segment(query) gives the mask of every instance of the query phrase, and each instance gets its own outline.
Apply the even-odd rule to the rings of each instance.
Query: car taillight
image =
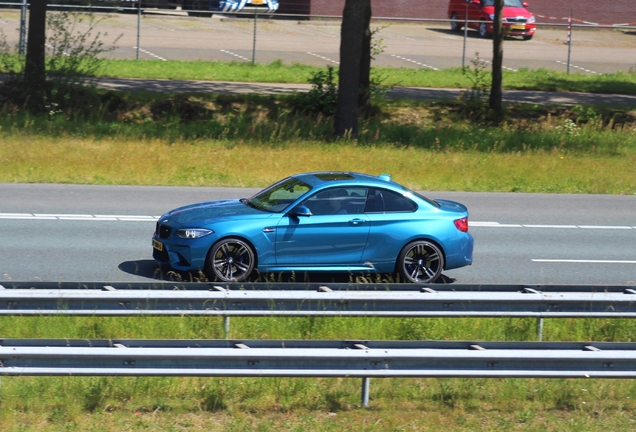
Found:
[[[462,232],[468,232],[468,217],[466,217],[454,221],[454,223],[457,229]]]

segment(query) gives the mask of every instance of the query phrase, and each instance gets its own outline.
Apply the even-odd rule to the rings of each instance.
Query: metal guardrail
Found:
[[[0,375],[65,375],[200,376],[362,377],[362,406],[369,406],[370,377],[397,377],[636,378],[636,343],[399,341],[151,340],[100,340],[2,339],[0,343]],[[490,316],[513,317],[537,317],[537,334],[541,340],[544,317],[632,317],[636,315],[636,286],[502,285],[329,284],[237,283],[111,283],[96,282],[34,283],[17,282],[0,288],[0,315],[84,315],[97,316],[150,315],[223,315],[226,336],[229,332],[229,316],[309,316],[476,317]]]
[[[636,378],[636,343],[513,342],[397,341],[225,340],[125,340],[1,339],[0,344],[0,376],[187,376],[210,377],[335,377],[362,378],[361,406],[369,405],[370,378],[422,377],[503,378]]]
[[[7,287],[0,286],[0,315],[73,315],[96,316],[164,315],[169,316],[194,315],[221,316],[367,316],[390,317],[524,317],[549,318],[636,318],[636,286],[600,286],[457,285],[371,284],[271,284],[147,283],[109,284],[96,282],[88,284],[72,283],[17,283]]]
[[[3,339],[0,343],[0,375],[61,375],[84,376],[107,375],[130,376],[171,376],[314,377],[467,377],[534,378],[636,378],[636,343],[510,342],[400,341],[221,340],[123,340]]]

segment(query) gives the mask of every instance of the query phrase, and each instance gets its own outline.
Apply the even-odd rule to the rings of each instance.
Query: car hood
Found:
[[[520,7],[509,7],[507,6],[503,8],[502,15],[503,18],[518,17],[528,18],[532,16],[532,15],[526,8]],[[494,9],[493,12],[494,14]]]
[[[519,17],[529,18],[533,15],[527,9],[523,7],[519,7],[505,6],[502,11],[502,18]],[[494,14],[495,10],[494,6],[483,6],[483,12],[487,14]]]
[[[468,213],[468,210],[466,206],[460,203],[454,201],[441,199],[435,199],[435,202],[439,204],[442,211],[454,212],[459,213]]]
[[[265,216],[271,214],[252,208],[236,199],[231,200],[220,200],[198,203],[180,207],[164,214],[161,218],[161,223],[165,223],[181,225],[188,224],[195,222],[204,222],[212,219],[216,219],[238,217],[244,217],[252,215],[261,215]]]

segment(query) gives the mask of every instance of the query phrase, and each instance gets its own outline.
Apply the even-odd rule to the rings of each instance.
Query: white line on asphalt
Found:
[[[307,54],[323,59],[331,62],[336,64],[340,64],[340,62],[329,58],[327,57],[322,56],[311,52],[307,52]]]
[[[15,213],[0,213],[0,219],[25,220],[54,220],[77,221],[115,221],[138,222],[156,222],[160,216],[127,215],[100,215],[78,214],[37,214]]]
[[[558,229],[591,229],[614,230],[629,230],[636,229],[636,227],[628,226],[604,226],[582,225],[547,225],[525,224],[501,224],[497,222],[471,222],[469,222],[469,227],[505,228],[535,228]]]
[[[593,74],[597,74],[599,73],[588,69],[587,69],[574,65],[570,64],[570,68],[571,67]],[[556,63],[562,64],[567,66],[567,63],[562,61],[556,61]]]
[[[509,67],[503,66],[502,65],[502,69],[508,70],[514,72],[518,72],[518,70]],[[481,60],[485,63],[493,64],[492,63],[492,62],[488,60]]]
[[[220,50],[220,51],[233,56],[241,59],[245,61],[249,61],[251,60],[245,57],[227,50],[223,49]]]
[[[146,50],[139,48],[139,51],[163,61],[167,61],[168,60],[155,54]],[[135,47],[134,45],[133,49],[137,49],[136,45]]]
[[[587,260],[565,259],[531,259],[531,261],[536,262],[561,263],[591,263],[612,264],[636,264],[636,260]]]
[[[392,54],[391,56],[399,59],[402,60],[413,63],[420,66],[424,68],[427,68],[438,71],[439,69],[429,65],[404,57],[397,55]]]

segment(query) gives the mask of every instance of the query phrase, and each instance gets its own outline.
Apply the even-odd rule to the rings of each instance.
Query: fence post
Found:
[[[140,50],[140,32],[141,12],[141,0],[137,0],[138,7],[137,8],[137,37],[136,56],[136,60],[139,60]]]
[[[255,8],[254,15],[254,19],[253,40],[253,44],[252,61],[253,66],[255,63],[256,48],[257,34],[257,25],[258,13],[257,8]]]
[[[543,329],[543,318],[537,318],[537,328],[536,326],[537,331],[537,335],[538,341],[542,341]]]
[[[465,19],[464,28],[463,48],[462,59],[462,69],[466,68],[465,67],[466,47],[467,41],[468,29],[467,22],[468,24],[467,13],[467,4],[466,7]]]
[[[573,10],[571,10],[571,12],[568,18],[568,30],[567,43],[568,47],[567,66],[567,72],[569,75],[570,71],[571,48],[572,44],[571,38],[572,20],[572,14]]]
[[[21,7],[20,23],[19,46],[19,55],[23,57],[26,53],[26,27],[27,5],[27,0],[23,0]]]

